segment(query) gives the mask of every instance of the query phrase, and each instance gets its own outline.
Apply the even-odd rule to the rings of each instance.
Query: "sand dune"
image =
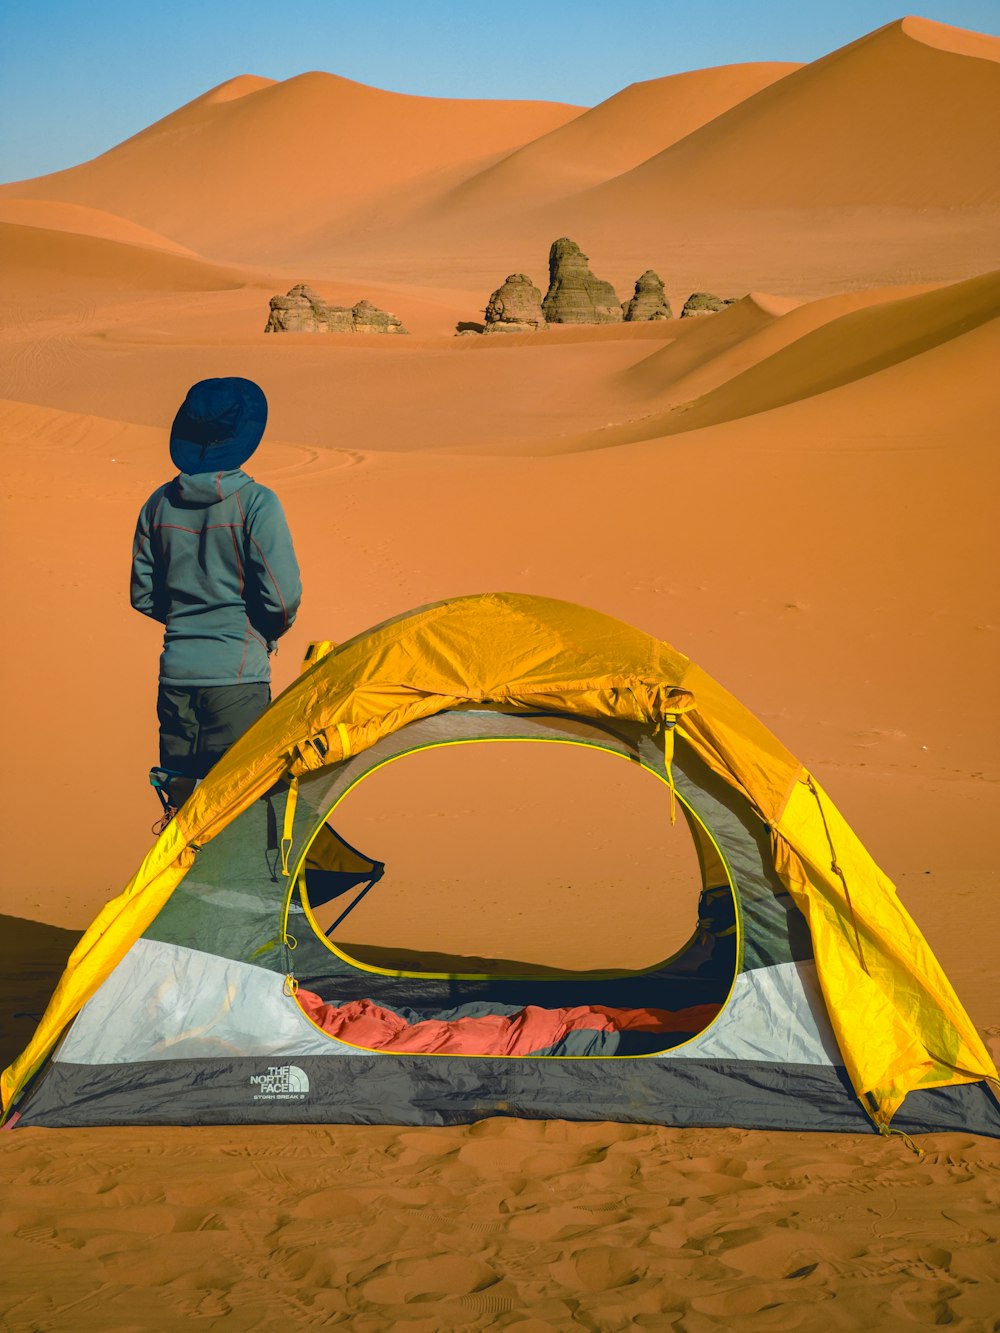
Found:
[[[800,303],[759,293],[749,293],[713,318],[699,319],[686,326],[682,323],[678,325],[678,336],[627,371],[630,390],[650,396],[684,394],[691,377],[698,383],[714,372],[728,378],[731,352],[737,347],[744,356],[748,344],[753,344],[756,335],[771,327],[779,317],[798,307]],[[809,309],[813,311],[819,303],[810,303]],[[682,395],[675,401],[686,401]]]
[[[940,400],[941,383],[948,384],[944,401],[968,421],[970,409],[988,414],[997,401],[986,370],[991,356],[1000,350],[1000,274],[992,274],[939,290],[898,300],[882,301],[826,320],[809,331],[798,310],[784,317],[792,327],[774,329],[776,336],[789,336],[788,343],[694,401],[682,405],[671,420],[657,421],[651,434],[674,433],[751,415],[814,396],[873,375],[987,325],[979,354],[969,362],[961,385],[931,376],[929,397]],[[769,340],[759,337],[750,355],[759,356]],[[913,400],[897,404],[902,413],[912,409]],[[841,299],[815,304],[830,307]]]
[[[70,201],[104,209],[153,228],[201,252],[227,258],[265,260],[287,252],[297,233],[322,235],[324,227],[375,203],[382,195],[412,191],[423,179],[466,173],[571,119],[579,108],[543,102],[465,101],[407,96],[371,88],[331,74],[309,72],[281,83],[236,81],[203,96],[89,163],[17,186],[18,196]]]
[[[44,230],[66,232],[163,250],[197,259],[195,252],[156,232],[103,210],[82,205],[51,200],[18,199],[0,196],[0,222]]]
[[[1000,274],[992,274],[939,290],[883,288],[842,295],[789,308],[774,304],[773,299],[751,294],[712,320],[702,322],[690,336],[666,345],[626,372],[627,383],[658,401],[684,407],[676,428],[692,430],[711,421],[731,419],[820,393],[912,357],[1000,315]],[[667,424],[659,420],[650,429],[656,432]]]
[[[521,148],[432,202],[433,214],[449,213],[454,208],[483,208],[513,211],[596,184],[631,169],[800,66],[794,64],[773,62],[738,65],[687,72],[633,84],[603,102]]]
[[[996,206],[1000,201],[993,125],[987,109],[1000,99],[1000,40],[909,17],[889,25],[781,79],[627,174],[595,190],[581,203],[583,215],[681,206],[691,212],[738,201],[740,207],[921,206]]]
[[[81,289],[96,289],[105,295],[117,291],[202,291],[232,289],[245,284],[249,275],[239,270],[210,263],[184,253],[94,234],[81,234],[76,231],[0,222],[0,251],[2,255],[3,299],[24,300],[28,310],[47,301],[46,310],[52,309],[51,298],[64,307],[79,300]]]

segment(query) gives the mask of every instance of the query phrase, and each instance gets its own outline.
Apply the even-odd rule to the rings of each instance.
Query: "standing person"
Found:
[[[134,539],[131,578],[131,606],[165,625],[157,705],[162,775],[153,784],[166,789],[164,803],[169,816],[227,749],[266,708],[270,700],[270,653],[293,622],[301,597],[300,575],[289,531],[278,497],[241,470],[263,437],[268,407],[262,390],[250,380],[233,377],[200,381],[191,388],[172,425],[169,454],[179,474],[154,492],[140,511]]]

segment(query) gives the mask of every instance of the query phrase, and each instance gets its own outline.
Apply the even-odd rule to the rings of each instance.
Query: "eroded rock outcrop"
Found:
[[[507,332],[531,332],[544,327],[546,322],[542,308],[540,291],[525,274],[510,274],[502,286],[492,293],[484,313],[486,333]]]
[[[351,307],[331,306],[306,284],[297,284],[284,296],[276,295],[270,299],[270,313],[264,332],[325,332],[406,334],[402,322],[393,314],[381,310],[365,299]]]
[[[590,270],[587,258],[574,241],[564,237],[553,242],[549,254],[549,287],[541,306],[546,320],[551,323],[600,324],[621,322],[623,316],[622,309],[612,284],[597,278]]]
[[[407,332],[398,317],[391,313],[380,309],[366,299],[362,299],[351,308],[354,332],[365,333],[403,334]]]
[[[695,292],[685,302],[680,318],[699,316],[719,312],[734,303],[734,298],[720,298],[710,293],[704,292]]]
[[[623,318],[627,322],[635,322],[672,319],[673,315],[671,305],[665,294],[663,282],[653,270],[646,270],[636,282],[634,294],[630,300],[622,303]]]

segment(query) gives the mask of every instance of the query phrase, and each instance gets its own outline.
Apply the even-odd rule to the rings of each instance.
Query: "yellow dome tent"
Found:
[[[489,594],[459,598],[417,610],[322,652],[218,764],[159,838],[124,891],[104,908],[78,945],[29,1046],[1,1078],[7,1124],[326,1122],[447,1123],[497,1114],[750,1127],[958,1129],[1000,1136],[1000,1106],[988,1084],[997,1070],[931,950],[884,876],[814,778],[761,723],[706,674],[667,644],[598,612],[527,594]],[[698,921],[686,950],[643,973],[505,978],[372,969],[340,953],[315,923],[317,900],[377,880],[382,864],[343,843],[328,821],[340,798],[363,776],[394,757],[429,746],[501,737],[589,745],[621,755],[664,780],[665,809],[679,807],[699,851]],[[544,1013],[582,1004],[672,1010],[706,1004],[715,1016],[697,1031],[667,1031],[630,1046],[624,1032],[563,1031],[532,1052],[509,1055],[376,1050],[324,1031],[296,994],[306,981],[334,1014],[358,999],[381,1006],[400,1022],[462,1012],[463,1003],[508,1016],[528,1003]]]

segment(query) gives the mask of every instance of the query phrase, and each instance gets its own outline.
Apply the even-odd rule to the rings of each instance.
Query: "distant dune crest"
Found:
[[[457,254],[488,241],[509,243],[508,268],[523,266],[521,252],[544,236],[581,233],[604,241],[621,234],[649,254],[666,226],[678,232],[682,219],[724,218],[736,201],[743,214],[845,208],[927,210],[1000,209],[1000,184],[990,108],[1000,103],[1000,40],[908,16],[805,66],[758,63],[687,72],[631,85],[590,109],[543,102],[443,99],[388,92],[315,70],[280,82],[245,74],[227,81],[92,162],[46,177],[0,188],[0,199],[45,200],[102,210],[218,261],[327,268],[334,258],[375,252],[397,264],[419,253]]]
[[[232,101],[251,95],[264,88],[274,86],[277,81],[265,77],[250,75],[241,75],[226,81],[205,94],[202,100],[207,104],[214,104]]]

